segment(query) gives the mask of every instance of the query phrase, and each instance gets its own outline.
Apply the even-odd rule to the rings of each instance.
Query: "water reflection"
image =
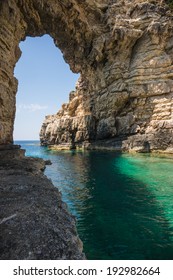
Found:
[[[173,159],[156,157],[148,155],[135,155],[121,154],[110,152],[51,152],[44,148],[36,146],[30,149],[27,145],[28,155],[40,156],[46,159],[50,159],[54,163],[46,168],[46,174],[51,178],[53,182],[61,191],[64,199],[68,205],[70,210],[77,218],[77,225],[79,234],[84,243],[84,249],[88,259],[173,259],[173,205],[172,201],[173,193]]]
[[[137,163],[129,158],[119,154],[93,152],[77,153],[58,153],[58,160],[61,166],[57,168],[57,175],[62,179],[56,182],[60,187],[64,197],[69,206],[71,211],[78,217],[78,231],[84,243],[86,254],[89,259],[173,259],[172,229],[170,226],[170,222],[166,216],[164,207],[160,205],[158,198],[154,190],[149,188],[147,183],[143,178],[151,178],[153,186],[158,186],[156,170],[154,165],[154,170],[155,178],[151,177],[151,165],[148,169],[148,163],[143,160],[141,170],[137,157]],[[169,219],[173,220],[173,210]],[[138,176],[134,176],[137,172]]]

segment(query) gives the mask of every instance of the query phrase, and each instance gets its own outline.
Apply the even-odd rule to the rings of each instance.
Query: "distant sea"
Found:
[[[47,167],[45,173],[52,181],[55,186],[62,192],[63,200],[67,203],[69,210],[77,219],[77,226],[79,235],[84,244],[84,250],[88,259],[118,260],[145,259],[173,259],[173,159],[170,157],[157,156],[142,154],[123,154],[114,152],[92,151],[63,151],[50,151],[45,147],[41,147],[38,141],[16,141],[15,143],[21,145],[26,151],[26,156],[39,157],[52,160],[52,165]]]

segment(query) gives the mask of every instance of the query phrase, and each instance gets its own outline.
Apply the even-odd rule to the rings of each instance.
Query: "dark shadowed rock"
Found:
[[[9,158],[0,157],[0,230],[0,259],[84,259],[85,257],[82,251],[82,243],[77,234],[75,223],[75,218],[69,214],[66,204],[62,202],[60,193],[52,184],[43,173],[45,166],[45,162],[40,159],[13,156],[9,162],[11,151],[6,152]]]

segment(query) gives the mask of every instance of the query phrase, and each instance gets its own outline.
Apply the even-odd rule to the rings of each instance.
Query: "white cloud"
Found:
[[[18,109],[17,107],[17,112],[20,112],[22,110],[26,110],[30,112],[34,112],[47,109],[48,107],[48,106],[37,104],[19,104]]]

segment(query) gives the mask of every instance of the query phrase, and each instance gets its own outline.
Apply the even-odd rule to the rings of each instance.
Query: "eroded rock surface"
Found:
[[[82,259],[86,258],[82,252],[82,243],[77,235],[74,217],[69,214],[66,207],[66,204],[62,202],[60,193],[46,177],[43,173],[45,166],[44,160],[24,157],[24,151],[16,149],[11,150],[0,150],[0,237],[0,259]]]
[[[44,145],[57,145],[59,149],[79,147],[96,148],[111,148],[119,150],[147,151],[161,151],[172,152],[173,148],[173,114],[172,110],[173,98],[173,48],[173,25],[172,16],[168,6],[165,5],[165,1],[104,1],[102,8],[98,3],[102,1],[94,1],[95,4],[94,11],[99,11],[100,15],[97,22],[94,18],[95,30],[89,29],[92,34],[92,41],[89,53],[85,56],[80,68],[81,76],[76,87],[76,91],[71,93],[68,104],[63,104],[62,108],[57,114],[46,117],[42,126],[40,134],[41,143]],[[86,1],[90,7],[92,1]]]
[[[146,142],[150,150],[164,150],[171,151],[173,146],[172,139],[172,127],[173,119],[172,115],[173,75],[172,65],[173,55],[173,26],[172,13],[165,1],[123,0],[82,0],[1,0],[0,5],[0,134],[0,144],[9,144],[13,142],[13,128],[15,113],[15,96],[17,89],[17,81],[13,75],[14,67],[21,54],[18,44],[28,36],[39,36],[47,34],[53,37],[55,43],[62,51],[66,61],[74,72],[81,74],[76,91],[70,94],[70,100],[68,104],[64,104],[59,112],[55,115],[46,117],[40,134],[41,144],[55,144],[71,148],[79,146],[97,146],[97,142],[104,143],[104,139],[114,139],[115,143],[125,138],[129,141],[123,142],[121,149],[130,150],[143,150]]]
[[[67,212],[58,192],[40,171],[44,166],[40,160],[36,161],[22,157],[22,152],[11,146],[13,142],[13,129],[15,113],[15,98],[18,83],[13,74],[15,65],[21,54],[18,44],[28,36],[34,37],[49,34],[54,40],[56,46],[60,48],[72,71],[81,75],[75,91],[70,93],[69,103],[63,105],[61,110],[57,114],[46,117],[40,133],[41,143],[45,145],[56,145],[62,149],[79,147],[122,150],[173,152],[173,24],[172,13],[164,0],[94,0],[0,0],[0,150],[0,166],[1,214],[0,219],[1,233],[1,258],[40,259],[44,258],[59,259],[83,259],[81,243],[77,236],[73,218]]]

